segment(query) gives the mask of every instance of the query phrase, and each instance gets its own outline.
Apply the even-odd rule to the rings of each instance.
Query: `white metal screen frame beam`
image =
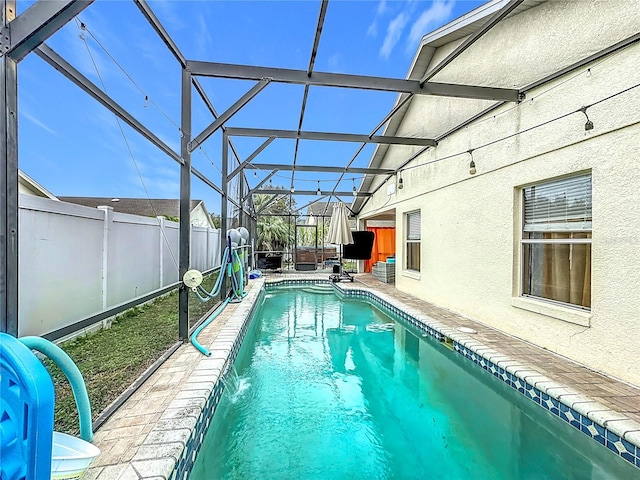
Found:
[[[523,0],[512,0],[493,15],[475,32],[465,40],[452,52],[443,59],[435,66],[424,74],[420,81],[421,86],[442,70],[483,36],[523,2]],[[375,128],[371,133],[374,134],[386,123],[394,116],[398,113],[403,106],[412,100],[414,94],[409,94],[396,105]],[[350,166],[362,149],[360,149],[347,165]],[[524,93],[520,91],[519,96],[519,100],[524,99]],[[501,104],[507,102],[503,100],[498,103]],[[435,139],[439,142],[442,136]],[[389,179],[391,175],[389,175],[383,184]],[[367,198],[364,203],[368,202]],[[339,180],[342,180],[342,175]],[[335,188],[337,188],[338,182]]]
[[[182,68],[186,68],[187,64],[187,60],[181,52],[171,37],[161,23],[146,1],[147,0],[133,0],[135,4],[166,46],[180,64]]]
[[[270,137],[264,142],[245,160],[229,174],[229,179],[234,178],[239,172],[244,170],[246,166],[250,163],[267,147],[275,140],[275,137]]]
[[[153,144],[178,163],[183,164],[183,159],[174,151],[147,128],[86,77],[77,70],[52,49],[45,44],[36,48],[35,53],[47,63],[57,70],[110,111],[116,115]]]
[[[222,78],[259,81],[264,78],[270,78],[273,82],[317,86],[361,89],[415,94],[486,100],[496,100],[519,101],[519,90],[513,89],[433,82],[426,82],[422,87],[419,80],[400,79],[336,73],[316,72],[308,74],[306,70],[300,70],[233,64],[187,60],[187,67],[193,75]]]
[[[95,0],[39,0],[21,14],[0,29],[0,55],[7,55],[16,61],[20,61],[28,54],[44,42],[66,24],[90,5]]]
[[[490,17],[481,27],[468,37],[457,47],[434,67],[430,70],[420,79],[419,83],[422,87],[432,78],[452,62],[487,32],[520,5],[525,0],[512,0]]]
[[[315,63],[328,6],[328,0],[322,0],[318,17],[314,39],[307,71],[307,76],[311,76]],[[305,84],[297,131],[301,131],[304,119],[310,86]],[[300,139],[296,139],[294,150],[294,154],[292,163],[294,168],[292,169],[290,187],[294,188],[295,172],[295,167],[297,163]]]
[[[337,173],[372,174],[391,174],[396,173],[394,169],[359,167],[343,167],[312,165],[299,165],[295,166],[278,164],[253,163],[246,168],[261,170],[271,170],[275,169],[283,171],[290,171],[292,170],[310,172]]]
[[[245,201],[250,197],[258,190],[271,178],[279,171],[275,168],[273,171],[262,180],[254,187],[247,192],[247,194],[243,200]]]
[[[353,191],[345,191],[337,192],[325,191],[321,191],[320,196],[353,196]],[[265,194],[272,195],[282,193],[288,195],[291,193],[285,192],[281,189],[260,189],[254,193],[261,194]],[[298,191],[296,190],[293,194],[297,195],[310,196],[317,196],[318,194],[317,190],[304,190]],[[358,192],[357,196],[365,197],[369,197],[373,194],[364,192]]]
[[[283,193],[280,189],[279,193],[275,194],[263,205],[260,208],[256,213],[256,215],[258,215],[267,208],[273,203],[277,200],[284,198],[289,194],[287,193]]]
[[[16,336],[19,332],[18,308],[19,276],[18,248],[19,242],[18,199],[18,87],[17,73],[19,61],[63,26],[75,16],[92,3],[88,0],[78,1],[38,2],[16,17],[17,9],[15,0],[0,0],[0,102],[2,102],[0,127],[2,131],[0,142],[0,331]]]
[[[230,107],[220,115],[195,138],[190,142],[188,144],[189,153],[197,148],[220,128],[228,120],[240,110],[252,99],[266,87],[270,83],[270,79],[262,79]]]
[[[375,136],[369,136],[365,134],[301,131],[272,129],[250,128],[227,127],[226,131],[229,136],[262,137],[273,137],[285,139],[295,139],[325,141],[375,143],[395,145],[426,146],[436,146],[436,141],[432,139],[407,137]]]
[[[626,47],[640,41],[640,33],[637,33],[580,60],[540,79],[531,83],[520,89],[522,94],[565,75]],[[490,106],[442,134],[438,136],[436,140],[440,141],[445,138],[468,125],[474,121],[490,113],[506,103],[507,102],[501,101]],[[395,169],[394,174],[403,169],[409,163],[422,153],[427,149],[423,149],[412,156]],[[372,191],[372,195],[375,195],[389,179],[393,175],[388,175],[386,179],[377,187]],[[357,214],[361,212],[369,199],[367,198],[360,207]]]
[[[147,21],[156,32],[159,37],[167,47],[172,55],[176,58],[181,67],[186,68],[187,64],[187,60],[150,7],[146,0],[133,0],[135,4]],[[197,78],[192,76],[192,83],[207,108],[216,120],[219,116],[218,113]],[[192,167],[192,172],[201,180],[217,192],[223,196],[222,189],[216,185],[199,171]],[[231,150],[239,161],[239,156],[234,146],[230,141]],[[229,199],[230,202],[239,207],[235,200]],[[226,128],[222,126],[223,132]]]
[[[0,325],[0,331],[5,332],[17,337],[19,328],[18,307],[19,280],[18,275],[19,265],[18,250],[19,246],[18,199],[18,96],[17,66],[18,62],[7,56],[2,56],[0,60],[0,90],[1,94],[0,125],[2,129],[0,141]],[[0,5],[0,22],[4,26],[11,21],[15,12],[15,0],[1,0]]]

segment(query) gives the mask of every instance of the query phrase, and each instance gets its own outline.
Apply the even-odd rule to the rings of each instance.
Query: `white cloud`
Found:
[[[340,53],[335,53],[329,57],[328,62],[329,67],[332,72],[338,72],[340,71],[341,61],[340,63],[341,57]]]
[[[378,20],[382,17],[391,12],[391,9],[387,5],[387,0],[380,0],[377,5],[374,19],[367,29],[367,36],[375,38],[378,33]]]
[[[20,112],[20,115],[31,121],[31,122],[40,127],[51,134],[56,135],[57,135],[57,133],[49,127],[34,116],[29,113],[25,112],[23,108]]]
[[[206,18],[202,13],[197,16],[198,24],[198,32],[196,38],[196,44],[199,55],[206,57],[208,52],[210,52],[211,47],[213,43],[211,35],[209,32],[209,27]]]
[[[375,38],[377,35],[377,20],[374,20],[370,25],[368,28],[367,32],[367,36],[369,36]]]
[[[403,31],[409,20],[409,16],[406,12],[401,13],[392,20],[388,26],[386,35],[382,46],[380,50],[380,54],[383,58],[387,59],[402,36]]]
[[[424,35],[434,27],[447,21],[450,17],[455,5],[455,0],[435,0],[428,9],[424,11],[416,21],[412,25],[407,42],[407,48],[411,50],[416,48],[417,44]]]
[[[161,22],[167,29],[181,31],[179,30],[184,30],[185,26],[183,19],[184,18],[180,11],[180,2],[176,2],[175,0],[153,0],[152,8],[156,10],[158,17],[160,17]]]
[[[131,161],[124,164],[128,172],[127,177],[130,187],[136,190],[135,195],[146,197],[148,192],[149,198],[176,198],[179,194],[179,173],[177,168],[172,169],[171,165],[167,166],[167,161],[154,153],[147,150],[147,152],[139,154],[135,164]]]
[[[385,0],[380,0],[380,1],[377,8],[377,15],[384,15],[388,10],[387,5],[387,1]]]
[[[135,195],[143,198],[147,197],[147,192],[150,198],[177,198],[179,195],[179,182],[175,179],[179,177],[174,174],[173,179],[167,178],[155,177],[142,175],[142,181],[139,174],[133,172],[128,178],[129,186],[135,191]]]

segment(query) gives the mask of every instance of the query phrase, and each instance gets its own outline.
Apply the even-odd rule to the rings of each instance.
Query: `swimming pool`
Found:
[[[229,385],[219,404],[189,477],[195,480],[223,478],[486,478],[603,478],[637,478],[639,470],[545,410],[443,344],[364,301],[338,298],[335,294],[315,294],[299,287],[271,292],[257,311],[234,366],[239,376],[228,380]]]

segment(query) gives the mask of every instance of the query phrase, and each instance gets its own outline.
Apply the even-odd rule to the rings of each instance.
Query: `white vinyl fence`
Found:
[[[72,324],[86,317],[178,281],[179,224],[160,217],[156,219],[114,212],[111,207],[92,208],[28,195],[20,195],[19,220],[19,335],[42,335]],[[191,239],[191,267],[202,271],[220,265],[220,230],[192,226]]]

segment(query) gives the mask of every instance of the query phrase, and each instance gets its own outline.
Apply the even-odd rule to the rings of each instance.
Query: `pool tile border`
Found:
[[[471,337],[448,327],[414,309],[406,306],[382,293],[353,285],[343,285],[320,279],[270,280],[250,292],[246,307],[241,304],[211,346],[212,356],[202,360],[188,381],[195,385],[202,382],[209,382],[204,390],[187,390],[184,395],[174,400],[152,433],[157,430],[161,437],[165,436],[167,430],[175,430],[175,435],[185,444],[165,478],[172,480],[186,480],[193,466],[216,408],[224,391],[223,376],[235,360],[243,342],[255,311],[261,304],[267,292],[282,287],[294,287],[302,285],[332,285],[339,297],[361,298],[403,320],[439,342],[452,341],[453,351],[482,368],[520,393],[640,469],[640,425],[568,388],[476,341]],[[199,413],[197,417],[170,418],[172,410],[184,412],[187,405],[198,406]],[[154,442],[154,435],[150,435],[143,445],[150,444],[158,448],[167,441]],[[140,464],[134,456],[132,465]]]

